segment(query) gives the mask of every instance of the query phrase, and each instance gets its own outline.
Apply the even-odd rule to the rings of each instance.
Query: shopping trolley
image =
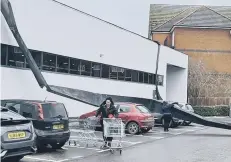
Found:
[[[95,129],[97,125],[99,119],[96,117],[88,117],[90,118],[82,119],[78,119],[75,121],[71,123],[71,128],[74,135],[73,137],[72,135],[69,141],[69,145],[71,145],[71,143],[74,143],[75,146],[81,145],[82,144],[86,146],[87,148],[89,145],[93,145],[95,148],[97,145],[97,143],[99,140],[96,135],[95,133]]]
[[[125,135],[125,126],[123,122],[122,123],[122,119],[118,118],[104,118],[103,121],[104,128],[103,131],[104,131],[104,135],[105,139],[108,137],[113,137],[113,141],[111,142],[111,146],[108,145],[109,141],[106,141],[107,147],[110,149],[111,153],[115,153],[113,152],[116,150],[120,151],[120,155],[122,152],[122,139]]]

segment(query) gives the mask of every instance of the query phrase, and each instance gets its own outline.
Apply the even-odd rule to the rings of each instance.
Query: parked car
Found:
[[[151,111],[153,115],[155,120],[155,124],[156,126],[161,125],[162,127],[164,122],[163,119],[163,113],[162,109],[163,101],[161,100],[155,100],[152,107]],[[170,127],[173,128],[177,127],[183,123],[183,120],[181,120],[175,117],[173,117],[173,119],[170,123]],[[178,106],[176,105],[174,104],[174,106]]]
[[[28,155],[32,154],[36,152],[36,142],[35,144],[36,134],[35,136],[33,125],[31,120],[28,120],[24,117],[4,107],[1,107],[1,161],[17,162],[25,156]]]
[[[18,113],[27,118],[32,119],[35,132],[37,136],[36,143],[38,150],[41,150],[49,144],[55,149],[59,149],[60,148],[68,141],[70,137],[69,122],[68,115],[65,107],[63,103],[61,103],[53,101],[48,101],[26,100],[16,100],[12,99],[10,100],[3,100],[2,99],[1,104],[10,109]]]
[[[141,132],[145,133],[152,129],[152,128],[154,125],[154,118],[150,112],[144,105],[133,103],[122,102],[118,102],[114,104],[118,110],[119,115],[118,117],[122,119],[122,120],[126,126],[125,127],[128,133],[132,134],[136,134]],[[80,118],[80,119],[84,119],[90,117],[95,116],[97,110],[81,115]],[[100,128],[101,127],[99,123],[97,124]]]
[[[184,105],[180,105],[182,109],[183,109],[192,113],[194,113],[194,111],[193,107],[189,104],[188,103]],[[184,120],[182,124],[183,125],[187,126],[191,124],[193,122]]]

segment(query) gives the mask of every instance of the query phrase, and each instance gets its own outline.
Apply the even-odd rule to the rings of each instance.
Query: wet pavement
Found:
[[[136,147],[130,147],[129,149],[125,149],[122,155],[116,154],[107,153],[92,157],[80,160],[77,162],[151,162],[155,161],[160,162],[231,162],[231,157],[230,153],[231,149],[231,130],[226,130],[215,128],[207,128],[193,132],[189,132],[176,136],[172,136],[172,138],[166,138],[162,140],[153,141],[149,143],[137,145]],[[77,160],[74,160],[70,162],[76,162]]]
[[[98,157],[98,155],[107,155],[109,151],[107,150],[101,150],[100,147],[102,144],[102,132],[95,132],[94,143],[92,143],[92,140],[87,142],[79,139],[79,134],[76,129],[72,129],[71,134],[70,141],[66,143],[64,147],[58,150],[54,150],[50,148],[48,148],[42,152],[33,155],[25,156],[20,162],[62,162],[77,161],[85,158]],[[132,149],[135,147],[143,147],[147,148],[150,143],[157,141],[164,141],[172,137],[176,137],[186,133],[188,133],[206,129],[206,127],[199,125],[194,124],[191,126],[180,126],[177,128],[172,129],[168,132],[163,132],[163,127],[155,127],[149,132],[145,134],[137,135],[127,135],[121,140],[123,147],[123,152],[120,158],[124,157],[122,155],[130,149]],[[117,144],[119,140],[115,138],[113,146]],[[90,145],[86,146],[86,144],[87,143]],[[138,146],[143,145],[145,146]]]

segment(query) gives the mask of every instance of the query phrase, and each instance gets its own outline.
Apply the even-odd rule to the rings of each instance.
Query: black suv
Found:
[[[68,141],[70,137],[69,122],[68,115],[65,107],[64,104],[53,101],[48,101],[26,100],[21,100],[11,99],[9,100],[1,100],[1,105],[6,107],[11,110],[16,112],[27,118],[28,118],[32,119],[35,132],[37,136],[36,142],[38,151],[39,150],[41,150],[49,144],[55,149],[59,149],[60,148]]]

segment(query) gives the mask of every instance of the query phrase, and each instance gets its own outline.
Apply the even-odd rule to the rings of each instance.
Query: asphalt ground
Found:
[[[137,145],[136,147],[130,147],[129,149],[125,149],[123,155],[112,154],[110,153],[100,154],[96,156],[78,160],[74,160],[70,162],[134,162],[154,162],[152,161],[161,162],[231,162],[231,157],[230,153],[231,149],[231,131],[222,129],[209,127],[204,129],[191,132],[184,133],[179,135],[159,140],[154,141],[144,144]]]
[[[77,129],[71,129],[71,134],[70,141],[67,142],[63,148],[58,150],[54,150],[48,147],[47,149],[42,151],[41,153],[37,153],[33,155],[29,155],[24,157],[20,162],[64,162],[75,161],[96,156],[103,154],[107,154],[110,150],[103,150],[99,148],[102,146],[102,132],[97,132],[99,131],[93,132],[95,136],[91,136],[93,140],[85,141],[81,139]],[[148,144],[159,140],[163,140],[174,137],[184,134],[190,133],[202,130],[208,128],[201,125],[191,124],[191,126],[180,126],[176,128],[170,129],[169,132],[164,132],[162,127],[155,127],[149,132],[145,134],[135,135],[126,135],[121,141],[123,148],[122,155],[124,151],[130,148],[144,144]],[[118,139],[115,139],[113,145],[117,145],[119,141]],[[86,146],[86,144],[87,143],[90,145]]]

